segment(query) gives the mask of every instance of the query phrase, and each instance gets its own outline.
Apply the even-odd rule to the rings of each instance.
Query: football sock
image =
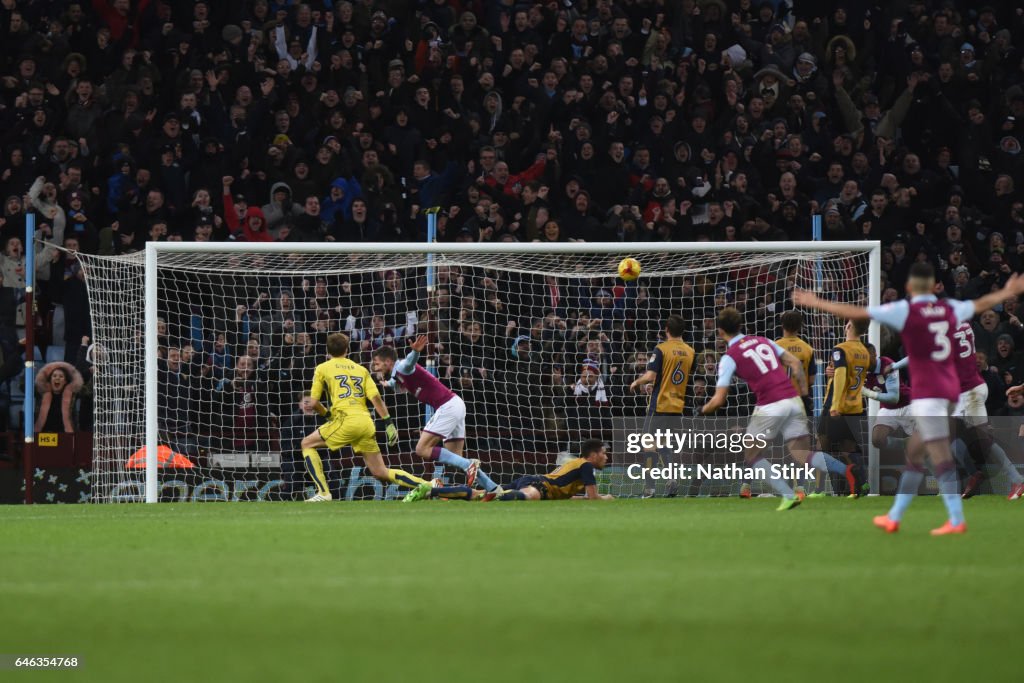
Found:
[[[784,497],[790,498],[794,496],[794,491],[785,480],[778,474],[773,474],[773,471],[766,459],[762,458],[754,462],[745,464],[746,467],[761,468],[765,471],[768,476],[768,482],[774,491]]]
[[[489,492],[495,489],[498,485],[492,480],[491,480],[487,474],[478,468],[477,475],[477,482],[484,487],[485,490]]]
[[[436,487],[432,488],[429,497],[434,498],[441,498],[453,500],[472,500],[473,496],[473,491],[471,487],[463,485]]]
[[[993,443],[989,451],[994,462],[1005,472],[1011,483],[1015,485],[1024,482],[1024,478],[1009,459],[1004,449],[998,443]]]
[[[920,485],[924,478],[924,472],[917,466],[908,464],[901,475],[893,504],[887,516],[894,521],[900,521],[905,511],[917,494]]]
[[[395,483],[407,488],[415,488],[421,484],[429,483],[427,481],[408,473],[403,470],[390,468],[387,470],[388,482]]]
[[[957,479],[955,466],[951,461],[940,465],[935,468],[935,474],[939,487],[939,491],[949,515],[949,522],[955,526],[964,523],[963,504]]]
[[[820,451],[816,451],[808,462],[815,468],[822,471],[838,474],[845,475],[846,469],[846,465],[836,458],[830,455]]]
[[[304,458],[306,471],[312,479],[319,494],[328,495],[329,491],[324,474],[322,462],[317,450],[312,448],[307,448],[302,450]]]
[[[465,471],[470,465],[470,460],[458,455],[451,451],[440,446],[435,446],[432,450],[431,459],[436,460],[444,464],[451,465]]]
[[[498,497],[498,500],[502,501],[523,500],[527,500],[526,494],[519,490],[510,490]]]
[[[966,470],[968,474],[974,474],[977,470],[973,461],[969,456],[968,448],[961,439],[956,439],[952,444],[951,450],[955,461],[961,465]]]

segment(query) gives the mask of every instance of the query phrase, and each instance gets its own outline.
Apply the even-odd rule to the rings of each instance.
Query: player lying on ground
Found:
[[[727,350],[720,362],[715,394],[702,408],[703,415],[711,415],[724,405],[734,376],[744,380],[755,397],[756,403],[746,430],[747,434],[756,437],[762,436],[772,440],[780,433],[794,461],[802,465],[808,463],[816,469],[845,474],[852,491],[858,491],[863,478],[855,472],[855,466],[846,466],[831,456],[819,451],[811,452],[809,431],[802,396],[807,394],[807,379],[800,360],[767,338],[741,333],[742,316],[735,308],[727,307],[719,311],[717,323],[719,336],[727,342]],[[778,473],[774,473],[763,457],[761,446],[753,444],[745,452],[745,467],[758,468],[769,475],[769,485],[784,498],[777,509],[781,511],[795,508],[802,500]],[[790,379],[791,375],[796,380],[799,391]]]
[[[425,335],[410,343],[411,352],[403,359],[397,362],[397,352],[393,347],[383,346],[372,353],[373,371],[389,378],[383,383],[388,387],[398,386],[422,403],[431,406],[434,412],[430,419],[421,431],[415,451],[417,455],[425,460],[436,461],[459,468],[466,473],[466,485],[472,487],[478,479],[486,491],[494,490],[497,486],[480,468],[480,460],[463,458],[466,433],[466,407],[463,400],[417,362],[420,354],[427,347],[428,339]]]
[[[388,444],[394,446],[398,440],[398,433],[375,383],[367,370],[346,357],[349,349],[349,337],[340,333],[333,333],[327,337],[327,349],[331,359],[318,365],[315,370],[310,396],[303,400],[303,408],[315,410],[321,417],[329,411],[319,400],[325,388],[330,399],[330,420],[302,440],[301,445],[307,471],[313,479],[317,492],[308,502],[328,501],[332,499],[317,449],[325,446],[332,451],[349,445],[355,453],[363,458],[372,476],[383,483],[395,483],[412,489],[426,481],[399,469],[389,469],[385,464],[376,440],[376,429],[365,402],[369,400],[384,423]]]
[[[925,459],[930,460],[949,518],[943,526],[932,530],[933,536],[966,532],[959,488],[949,443],[950,436],[949,421],[960,394],[960,382],[952,354],[956,342],[954,334],[960,323],[968,321],[976,314],[1008,298],[1024,293],[1024,277],[1014,274],[1007,281],[1002,290],[990,293],[974,301],[940,300],[934,295],[935,283],[934,269],[929,263],[920,262],[912,264],[906,288],[912,298],[879,306],[865,307],[823,300],[810,291],[794,290],[793,299],[796,305],[825,311],[834,315],[855,320],[875,320],[901,333],[903,345],[908,354],[911,377],[911,412],[915,420],[914,431],[907,444],[907,464],[901,476],[895,501],[888,515],[874,518],[875,525],[891,534],[897,531],[903,514],[916,495],[924,476]]]
[[[612,494],[598,494],[595,470],[603,470],[608,459],[604,444],[600,440],[592,439],[583,442],[580,456],[563,464],[549,474],[525,476],[513,482],[511,489],[488,493],[465,486],[432,486],[430,482],[422,485],[406,496],[406,502],[435,498],[454,500],[474,500],[483,498],[484,502],[496,499],[504,501],[517,500],[559,500],[572,498],[582,493],[586,499],[612,500]]]

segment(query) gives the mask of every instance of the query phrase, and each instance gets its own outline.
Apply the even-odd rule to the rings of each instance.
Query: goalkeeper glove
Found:
[[[879,393],[876,391],[869,389],[863,389],[862,394],[868,398],[876,400],[878,399]]]
[[[396,426],[394,425],[390,416],[383,418],[387,440],[387,444],[390,446],[396,445],[398,441],[398,431]]]

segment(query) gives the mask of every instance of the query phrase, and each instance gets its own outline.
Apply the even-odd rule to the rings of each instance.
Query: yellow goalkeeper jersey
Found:
[[[366,402],[379,395],[379,390],[370,374],[364,367],[345,357],[331,359],[316,366],[311,391],[312,398],[320,400],[325,389],[330,399],[330,413],[332,419],[341,419],[347,417],[360,415],[371,418]]]

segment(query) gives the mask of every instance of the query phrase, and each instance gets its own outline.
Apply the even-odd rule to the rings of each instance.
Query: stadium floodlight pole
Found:
[[[869,254],[868,265],[868,306],[878,306],[881,302],[881,243],[874,240]],[[870,495],[879,495],[880,491],[879,471],[880,463],[880,456],[879,449],[873,445],[869,432],[867,440],[869,452],[869,464],[868,471],[869,477]],[[869,342],[874,345],[877,355],[881,357],[881,348],[880,344],[881,336],[879,322],[871,321],[868,334]],[[879,406],[877,401],[868,400],[868,427],[870,430],[877,416]]]
[[[158,503],[158,418],[157,407],[159,403],[158,360],[158,251],[156,242],[147,242],[145,254],[145,400],[147,405],[145,424],[146,429],[145,488],[145,502],[150,503]]]
[[[34,455],[35,433],[34,424],[35,420],[34,409],[34,366],[35,354],[34,303],[35,265],[35,239],[36,215],[34,211],[29,211],[26,216],[24,257],[25,261],[25,350],[24,375],[25,379],[24,398],[24,441],[23,466],[25,477],[25,503],[33,504],[33,491],[32,460]]]

